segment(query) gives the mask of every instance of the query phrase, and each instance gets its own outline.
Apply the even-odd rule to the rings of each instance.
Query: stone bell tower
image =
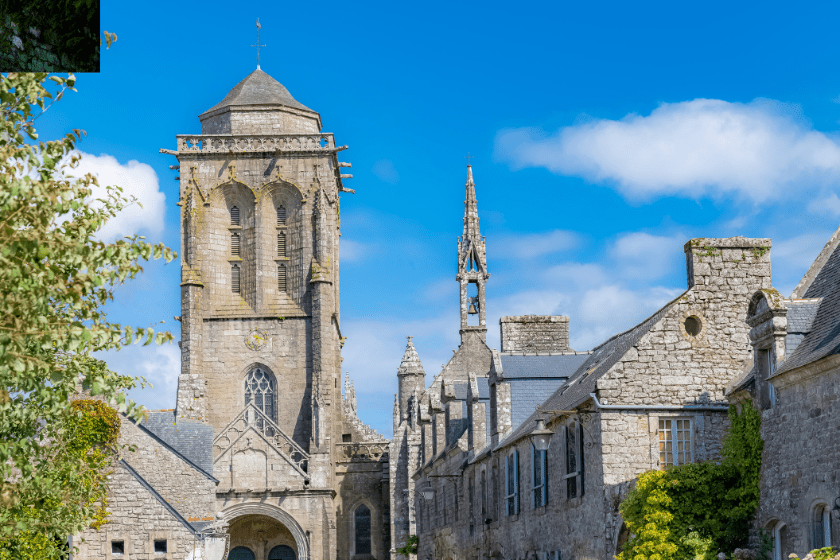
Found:
[[[485,240],[480,234],[476,195],[471,165],[467,165],[467,173],[465,211],[463,222],[463,235],[458,240],[458,273],[456,277],[460,285],[460,316],[461,322],[460,333],[463,342],[466,333],[472,332],[479,335],[482,340],[486,340],[485,284],[490,275],[487,271]]]
[[[231,527],[231,551],[240,546],[255,552],[257,558],[285,558],[293,551],[297,559],[336,558],[335,462],[331,456],[341,430],[339,274],[339,194],[344,191],[340,167],[348,167],[336,155],[347,146],[336,146],[333,134],[321,132],[321,115],[295,100],[286,88],[258,67],[235,87],[218,104],[201,114],[202,135],[177,135],[177,150],[162,150],[179,160],[182,249],[182,370],[178,381],[177,422],[203,422],[213,427],[213,475],[218,481],[216,501]]]

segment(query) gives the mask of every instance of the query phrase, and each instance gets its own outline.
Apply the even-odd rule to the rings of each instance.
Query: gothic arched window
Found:
[[[278,264],[277,274],[278,280],[278,290],[282,292],[286,292],[287,283],[286,268],[284,264]]]
[[[366,505],[362,504],[356,508],[354,516],[355,536],[355,554],[371,554],[371,513],[369,509]]]
[[[240,269],[238,265],[234,264],[231,269],[231,289],[233,293],[240,294]]]
[[[237,206],[231,206],[230,211],[231,225],[240,226],[240,214],[239,210]]]
[[[276,209],[277,213],[277,226],[282,226],[286,225],[286,210],[283,205],[279,205]]]
[[[276,393],[276,385],[275,380],[272,374],[260,368],[254,368],[247,375],[245,381],[245,405],[252,403],[270,419],[274,422],[277,421],[275,405]],[[263,421],[257,420],[258,428],[262,430],[265,428]]]

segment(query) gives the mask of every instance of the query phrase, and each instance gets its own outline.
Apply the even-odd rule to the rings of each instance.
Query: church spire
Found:
[[[418,354],[412,342],[412,337],[409,336],[402,360],[398,369],[399,395],[395,407],[398,406],[401,420],[407,419],[409,414],[409,401],[416,390],[425,391],[425,373]]]
[[[472,166],[468,164],[467,171],[465,207],[463,234],[458,241],[458,274],[456,278],[460,285],[461,330],[462,343],[467,332],[475,332],[484,340],[486,336],[486,324],[484,287],[486,280],[491,276],[487,273],[485,239],[481,236]]]

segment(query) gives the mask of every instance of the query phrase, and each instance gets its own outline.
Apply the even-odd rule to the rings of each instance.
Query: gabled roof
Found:
[[[840,270],[840,256],[836,250],[840,244],[840,227],[833,234],[811,266],[792,293],[791,299],[823,297]]]
[[[806,293],[806,297],[823,297],[811,323],[810,330],[796,348],[785,360],[774,375],[775,376],[834,354],[840,354],[840,243],[835,248]]]
[[[206,115],[219,109],[230,106],[259,105],[280,105],[314,113],[315,112],[294,99],[286,88],[276,80],[258,68],[233,88],[221,102],[206,111],[199,116],[200,119]]]
[[[569,378],[592,354],[588,353],[540,355],[524,355],[504,353],[500,353],[503,369],[502,379],[525,378]]]
[[[165,440],[156,433],[140,423],[134,422],[134,420],[129,418],[134,425],[159,444],[167,449],[176,456],[213,482],[218,483],[219,481],[212,476],[212,447],[208,447],[207,451],[211,459],[209,472],[188,458],[171,444]],[[179,426],[183,429],[189,429],[192,423],[180,423]],[[196,425],[203,427],[205,425],[196,423]],[[158,411],[149,411],[152,412],[160,412]],[[162,412],[170,412],[168,411],[159,411]]]
[[[139,483],[174,517],[178,521],[188,530],[194,535],[198,535],[197,528],[193,526],[170,504],[138,473],[123,459],[119,459],[119,464]]]
[[[675,302],[684,295],[684,292],[661,308],[653,315],[629,330],[618,334],[593,349],[592,353],[561,388],[545,401],[543,408],[547,410],[570,410],[584,403],[596,389],[596,383],[616,363],[655,325],[660,321]],[[499,443],[497,448],[503,447],[531,433],[535,428],[536,413],[532,412],[530,416]]]

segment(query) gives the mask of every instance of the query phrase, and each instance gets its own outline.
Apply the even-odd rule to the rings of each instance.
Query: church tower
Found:
[[[200,115],[202,135],[177,135],[177,151],[161,150],[179,159],[182,250],[182,369],[178,383],[176,423],[205,423],[213,429],[213,475],[218,481],[216,503],[231,526],[231,548],[265,549],[257,557],[286,558],[293,551],[297,559],[336,559],[336,443],[342,440],[342,401],[339,387],[341,338],[339,303],[339,195],[345,188],[338,155],[347,146],[336,146],[333,134],[321,131],[321,115],[294,99],[286,88],[258,67],[214,106]]]
[[[487,271],[485,241],[480,232],[474,181],[472,171],[472,165],[467,165],[465,212],[463,223],[463,235],[458,240],[458,272],[456,278],[460,285],[460,316],[461,322],[460,333],[463,341],[466,333],[474,333],[486,341],[485,284],[490,275]]]

